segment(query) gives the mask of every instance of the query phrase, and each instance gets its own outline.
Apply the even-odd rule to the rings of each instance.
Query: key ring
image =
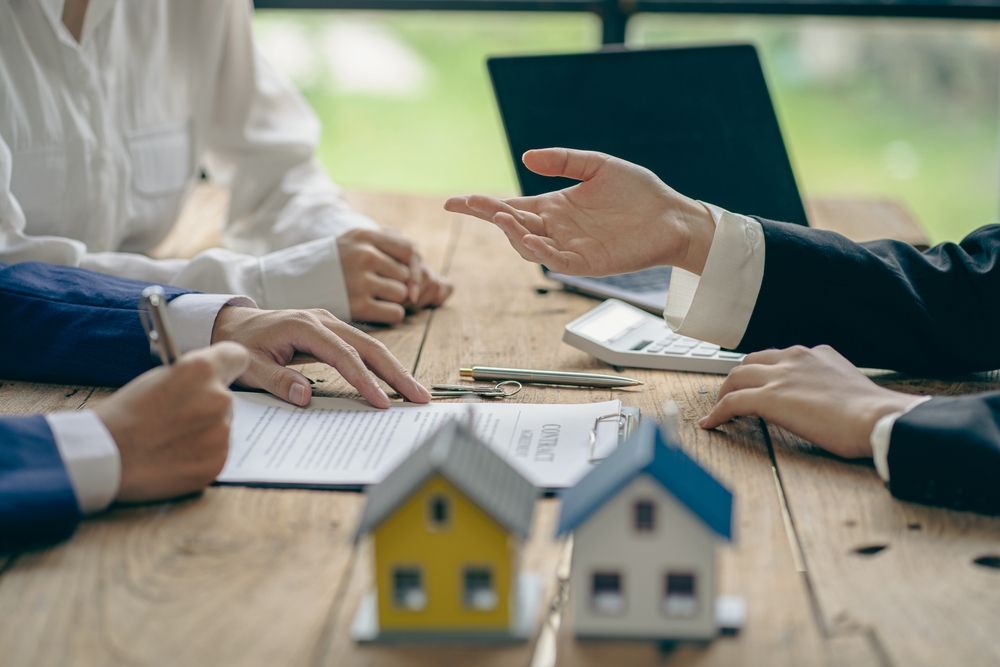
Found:
[[[504,399],[512,397],[521,391],[524,386],[516,380],[506,380],[491,386],[478,386],[447,384],[436,384],[431,387],[431,396],[441,398],[475,396],[486,398],[499,398]]]

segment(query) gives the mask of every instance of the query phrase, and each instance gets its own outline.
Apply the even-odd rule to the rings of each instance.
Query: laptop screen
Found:
[[[520,162],[520,155],[527,149],[556,146],[602,151],[645,166],[682,193],[734,211],[797,224],[808,223],[755,47],[748,45],[615,51],[568,55],[496,57],[487,62],[523,195],[532,195],[564,188],[572,182],[539,176],[528,171]]]

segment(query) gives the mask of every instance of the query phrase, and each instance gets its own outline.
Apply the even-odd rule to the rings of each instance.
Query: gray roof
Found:
[[[368,488],[366,506],[355,535],[355,540],[375,528],[433,474],[440,474],[462,491],[469,499],[508,530],[525,538],[530,531],[532,515],[537,494],[535,486],[483,441],[462,421],[449,420],[424,441],[381,482]]]

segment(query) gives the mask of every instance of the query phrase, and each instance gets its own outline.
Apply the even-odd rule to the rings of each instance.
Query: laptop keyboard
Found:
[[[671,271],[670,267],[655,267],[648,269],[631,273],[602,277],[592,279],[620,289],[641,292],[650,292],[663,291],[668,283]]]

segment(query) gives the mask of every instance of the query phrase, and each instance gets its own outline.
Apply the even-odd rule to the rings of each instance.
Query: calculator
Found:
[[[722,349],[717,345],[679,335],[670,330],[663,319],[617,299],[610,299],[565,326],[563,341],[613,366],[725,374],[742,361],[743,354]]]

